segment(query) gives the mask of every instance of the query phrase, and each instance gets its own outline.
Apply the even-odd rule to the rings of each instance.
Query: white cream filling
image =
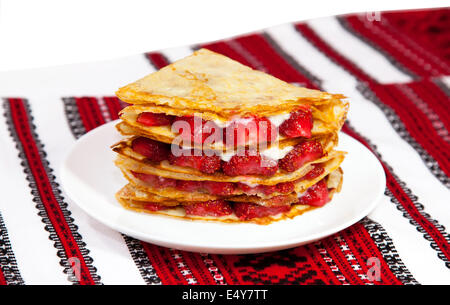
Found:
[[[222,128],[228,127],[230,124],[235,122],[244,124],[248,123],[253,119],[249,118],[239,118],[239,117],[233,119],[229,121],[222,121],[216,119],[212,121],[218,126]],[[290,118],[291,113],[285,113],[276,115],[266,117],[271,123],[277,127],[278,127],[285,121]]]
[[[272,146],[259,152],[261,156],[262,155],[272,160],[279,160],[285,157],[293,148],[293,146],[287,146],[283,148],[280,148],[276,146]],[[219,152],[218,154],[222,161],[229,162],[231,158],[239,153],[239,151],[231,151],[227,152]]]
[[[291,114],[289,113],[286,113],[282,114],[272,116],[269,116],[268,118],[271,123],[277,127],[278,127],[285,121],[289,118]]]

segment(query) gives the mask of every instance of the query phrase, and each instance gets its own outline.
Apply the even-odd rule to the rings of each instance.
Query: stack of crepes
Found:
[[[120,114],[121,121],[116,127],[125,138],[111,147],[118,155],[115,162],[129,182],[115,196],[124,207],[137,211],[155,213],[187,218],[233,222],[249,221],[262,224],[301,214],[305,211],[326,204],[341,187],[343,173],[340,166],[346,152],[334,150],[338,142],[338,133],[344,122],[349,107],[343,96],[300,87],[285,82],[262,72],[252,69],[224,56],[201,48],[189,56],[120,89],[116,93],[121,100],[132,105],[123,109]]]

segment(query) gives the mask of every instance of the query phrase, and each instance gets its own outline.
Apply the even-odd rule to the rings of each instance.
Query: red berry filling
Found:
[[[306,175],[301,178],[301,180],[311,180],[318,177],[324,173],[325,171],[325,169],[319,164],[313,164],[313,169],[310,170]]]
[[[149,174],[139,173],[132,171],[132,173],[136,178],[149,184],[153,187],[175,187],[176,185],[177,180],[169,178],[165,178],[158,176]]]
[[[158,203],[150,202],[146,202],[144,206],[144,209],[151,211],[156,211],[165,210],[173,207],[169,206],[165,206]]]
[[[250,144],[274,141],[277,135],[277,128],[268,119],[264,117],[260,117],[252,116],[253,117],[240,118],[232,121],[223,131],[223,142],[229,145],[235,145],[241,146]]]
[[[166,160],[170,152],[170,148],[168,144],[156,141],[143,137],[138,137],[132,141],[132,150],[146,157],[151,161],[158,162]]]
[[[287,212],[291,209],[290,205],[275,206],[271,207],[266,207],[255,204],[249,203],[236,202],[233,207],[236,215],[240,220],[247,220],[255,218],[259,218],[274,215],[276,215],[280,213]]]
[[[323,155],[323,151],[322,146],[319,142],[315,141],[311,141],[298,144],[282,159],[279,162],[280,168],[286,171],[291,172],[295,171],[306,163],[313,161],[319,158]]]
[[[207,121],[192,115],[188,116],[177,117],[174,121],[176,131],[179,133],[183,140],[185,140],[196,143],[204,143],[207,138],[209,143],[211,144],[221,139],[220,138],[220,128],[212,121]],[[218,139],[214,138],[217,134]],[[208,138],[211,136],[213,138]]]
[[[321,180],[321,181],[314,185],[310,187],[302,197],[300,197],[298,204],[314,206],[322,206],[331,200],[330,199],[328,189],[325,180]]]
[[[283,182],[285,183],[281,183],[274,185],[259,185],[252,187],[246,184],[242,183],[238,183],[239,186],[241,190],[245,192],[245,194],[250,195],[254,195],[259,194],[261,193],[265,195],[269,195],[275,192],[280,192],[278,193],[286,194],[290,193],[294,191],[294,184],[291,182]]]
[[[246,175],[257,175],[270,176],[276,173],[278,169],[278,165],[277,161],[265,157],[258,154],[254,155],[248,151],[246,151],[244,156],[235,155],[227,162],[223,162],[222,167],[224,173],[229,176]]]
[[[305,108],[292,113],[289,118],[282,123],[279,127],[279,133],[289,138],[302,137],[311,138],[311,132],[313,125],[313,120],[311,110]]]
[[[174,165],[194,168],[204,173],[211,174],[221,169],[221,161],[218,155],[209,156],[203,155],[197,157],[193,151],[187,153],[185,152],[180,152],[181,154],[180,156],[176,156],[172,154],[169,155],[169,162]]]
[[[144,125],[149,126],[162,126],[171,125],[174,119],[174,116],[163,114],[165,113],[163,113],[144,112],[139,114],[136,121]]]
[[[229,215],[233,212],[229,203],[223,200],[209,200],[211,201],[201,202],[195,203],[190,205],[186,205],[185,208],[186,215],[201,216],[212,216],[216,217]]]

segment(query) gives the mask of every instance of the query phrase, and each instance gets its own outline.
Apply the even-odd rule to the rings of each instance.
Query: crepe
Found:
[[[119,89],[116,94],[121,100],[131,105],[123,109],[119,114],[121,121],[115,127],[124,138],[110,147],[118,154],[115,163],[129,183],[116,193],[117,200],[127,209],[144,212],[155,211],[160,214],[186,218],[185,210],[191,213],[210,215],[224,215],[230,212],[216,214],[214,209],[233,209],[232,215],[221,217],[199,216],[189,216],[188,219],[218,220],[228,222],[234,222],[253,217],[250,221],[263,224],[276,220],[297,216],[315,207],[301,204],[321,205],[341,189],[343,173],[340,167],[346,152],[334,150],[338,143],[338,134],[346,118],[349,105],[344,96],[295,86],[260,71],[254,70],[220,54],[205,49],[201,49],[188,56]],[[144,137],[163,143],[180,146],[184,149],[200,150],[203,155],[212,156],[211,152],[221,158],[206,159],[231,167],[230,173],[256,172],[245,169],[246,160],[234,159],[230,162],[232,156],[242,148],[257,150],[258,154],[274,161],[283,159],[283,164],[272,176],[246,175],[228,176],[221,170],[208,174],[192,167],[172,165],[169,161],[169,147],[141,139],[137,142],[132,142],[138,137]],[[214,143],[202,138],[206,142],[188,140],[193,134],[198,135],[196,127],[181,140],[180,130],[172,130],[172,122],[184,121],[195,126],[191,118],[175,119],[194,116],[214,123],[215,135],[234,133],[236,126],[247,128],[255,122],[270,122],[271,134],[276,127],[276,136],[255,135],[255,131],[237,131],[241,137],[247,132],[252,142],[248,141],[216,139]],[[318,142],[322,147],[323,153],[320,158],[306,163],[291,172],[282,169],[297,162],[295,158],[311,158],[321,154]],[[254,209],[272,216],[261,217],[248,214],[240,209]],[[287,154],[298,144],[303,144],[300,148],[286,158]],[[149,158],[133,150],[133,144],[136,150],[145,153]],[[181,158],[179,164],[187,164]],[[154,152],[148,150],[158,146]],[[157,163],[152,160],[164,160]],[[139,176],[144,174],[153,176]]]
[[[302,138],[286,138],[274,143],[268,143],[266,147],[258,146],[259,154],[264,155],[270,150],[290,151],[294,146],[302,142],[315,141],[321,144],[324,154],[326,154],[332,150],[338,143],[338,137],[336,133],[330,133],[323,135],[314,137],[310,139],[306,140]],[[146,161],[146,157],[132,150],[132,143],[134,139],[138,138],[138,136],[131,136],[111,146],[112,150],[123,156],[139,161],[152,162]],[[208,149],[208,156],[216,155],[220,157],[227,154],[229,158],[239,151],[233,147],[227,150],[217,149]],[[200,173],[192,168],[180,170],[183,172],[190,173]],[[203,152],[205,152],[206,148],[203,148]],[[185,148],[187,149],[191,147],[190,146]],[[201,147],[194,147],[201,149]],[[173,167],[177,169],[180,167]]]
[[[139,212],[151,213],[155,213],[168,216],[192,219],[228,222],[244,222],[233,213],[230,215],[218,217],[208,216],[202,216],[186,215],[183,208],[184,205],[193,204],[188,201],[178,201],[178,205],[172,204],[177,201],[166,200],[168,201],[152,201],[155,195],[138,191],[128,184],[116,194],[116,198],[123,207],[127,209]],[[253,222],[259,224],[268,224],[275,221],[287,218],[292,218],[316,207],[297,204],[298,198],[295,197],[290,205],[291,206],[289,211],[275,215],[247,220],[249,222]],[[343,171],[339,168],[324,177],[329,192],[328,195],[331,201],[336,192],[339,192],[342,186],[343,180]],[[170,209],[157,211],[152,211],[146,208],[146,205],[150,202],[165,205]],[[250,202],[243,199],[241,202]],[[239,202],[239,200],[235,200],[234,202]]]
[[[209,174],[202,173],[194,169],[172,165],[165,161],[157,165],[136,160],[119,155],[114,163],[122,170],[146,174],[154,175],[166,178],[191,181],[205,181],[228,182],[243,182],[253,184],[274,185],[279,183],[292,181],[301,178],[312,169],[311,165],[316,164],[321,164],[330,161],[330,163],[341,163],[345,157],[345,152],[333,150],[328,154],[316,160],[307,163],[295,171],[287,173],[280,169],[272,176],[249,175],[243,176],[228,176],[220,172]]]
[[[137,81],[119,89],[116,94],[122,101],[132,104],[151,104],[178,109],[189,109],[192,113],[196,111],[216,113],[227,120],[236,115],[243,116],[257,113],[262,116],[289,112],[301,105],[310,104],[319,105],[342,99],[345,96],[295,86],[264,73],[243,65],[227,57],[205,49],[200,49],[190,56],[169,65]]]
[[[176,130],[173,130],[170,125],[164,126],[147,126],[136,121],[139,114],[146,112],[157,113],[163,113],[167,115],[182,116],[195,115],[200,117],[205,120],[211,120],[221,125],[227,125],[227,118],[221,115],[204,111],[200,113],[195,112],[191,109],[178,109],[165,106],[147,105],[135,105],[124,108],[120,113],[122,121],[117,127],[120,132],[125,135],[136,134],[136,133],[143,134],[153,139],[167,143],[172,143],[177,135]],[[313,127],[311,131],[312,136],[324,135],[328,133],[334,133],[340,130],[345,120],[348,109],[348,104],[339,100],[335,100],[323,105],[311,106],[313,121]],[[224,146],[222,142],[215,143],[211,148],[220,149]],[[274,115],[281,115],[286,112],[274,114],[268,116],[269,120]],[[262,117],[267,115],[258,111],[258,116]],[[274,111],[277,111],[278,106],[274,106]],[[280,135],[280,140],[283,140],[283,136]],[[125,124],[128,126],[123,126]]]

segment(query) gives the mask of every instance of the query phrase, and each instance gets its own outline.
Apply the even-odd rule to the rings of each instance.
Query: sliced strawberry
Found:
[[[163,113],[142,112],[144,113],[139,114],[137,118],[137,122],[147,126],[162,126],[171,125],[174,119],[174,116],[167,115]]]
[[[197,118],[192,115],[188,116],[177,117],[174,121],[174,124],[181,123],[187,123],[189,127],[186,127],[185,124],[174,125],[175,129],[177,129],[183,139],[197,143],[204,143],[207,138],[211,136],[215,137],[216,131],[219,136],[219,139],[215,139],[214,141],[207,140],[211,143],[217,142],[220,140],[220,128],[212,121],[207,121],[197,117]],[[184,130],[185,128],[189,128],[189,130]]]
[[[194,151],[186,153],[184,153],[189,155],[176,156],[172,154],[169,155],[169,162],[174,165],[186,167],[190,167],[198,170],[204,173],[211,174],[221,169],[221,162],[220,157],[216,155],[210,156],[203,155],[199,156],[194,155]]]
[[[313,164],[313,169],[310,170],[306,175],[301,178],[301,180],[311,180],[318,177],[318,176],[322,175],[325,171],[325,169],[319,164]]]
[[[139,173],[132,171],[132,173],[136,178],[149,184],[153,187],[174,187],[176,186],[176,182],[177,180],[169,178],[165,178],[158,176],[149,174]]]
[[[259,194],[261,193],[265,195],[269,195],[275,192],[277,192],[285,194],[290,193],[294,191],[294,184],[291,182],[284,182],[286,183],[281,183],[274,185],[259,185],[252,187],[251,187],[246,184],[242,183],[238,183],[239,188],[246,194],[249,195],[254,195]]]
[[[326,204],[326,203],[330,201],[327,185],[325,181],[321,179],[321,181],[309,188],[308,189],[305,194],[304,193],[302,197],[300,197],[298,204],[314,206],[322,206]]]
[[[277,135],[277,130],[276,126],[271,123],[268,119],[264,117],[259,117],[254,116],[250,117],[246,117],[233,120],[223,131],[223,141],[228,145],[241,146],[251,144],[274,141]]]
[[[165,206],[158,203],[150,202],[146,202],[144,206],[144,209],[151,211],[156,211],[165,210],[173,207],[168,206]]]
[[[213,195],[218,195],[225,196],[233,194],[235,190],[235,185],[234,183],[226,182],[204,181],[203,182],[203,188],[209,193]]]
[[[280,183],[276,185],[276,190],[280,193],[286,194],[290,193],[294,191],[294,183],[292,182],[283,182],[285,183]]]
[[[235,213],[237,217],[241,220],[247,220],[255,218],[259,218],[268,216],[272,215],[276,215],[280,213],[287,212],[290,210],[290,205],[275,206],[271,207],[266,207],[255,204],[250,203],[236,202],[233,207]]]
[[[310,109],[301,109],[291,114],[290,117],[279,126],[279,130],[280,134],[290,138],[298,137],[302,137],[311,138],[311,131],[313,124],[312,114]]]
[[[265,157],[261,157],[259,154],[251,155],[247,150],[244,156],[235,155],[227,162],[223,162],[222,167],[224,173],[229,176],[246,175],[257,175],[270,176],[274,174],[278,169],[278,163],[274,160],[269,159]]]
[[[187,215],[202,216],[216,216],[214,217],[230,215],[232,212],[231,205],[230,207],[229,203],[223,200],[209,200],[211,201],[201,202],[195,203],[184,207]]]
[[[311,141],[298,144],[282,159],[279,162],[280,168],[284,169],[285,171],[292,172],[296,170],[308,162],[313,161],[319,158],[323,155],[323,151],[322,147],[320,143],[316,141]]]
[[[202,182],[200,181],[191,181],[181,180],[177,180],[176,183],[176,188],[180,190],[188,192],[192,192],[200,190],[203,188]]]
[[[132,141],[132,150],[146,157],[151,161],[159,162],[167,159],[170,152],[170,146],[167,144],[149,139],[144,137],[138,137]]]

